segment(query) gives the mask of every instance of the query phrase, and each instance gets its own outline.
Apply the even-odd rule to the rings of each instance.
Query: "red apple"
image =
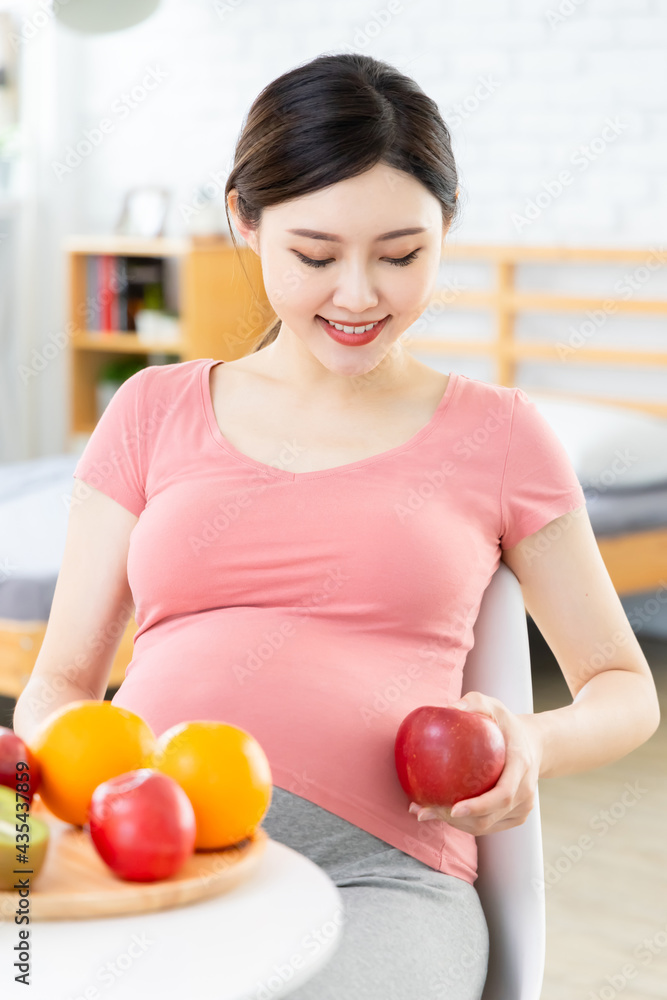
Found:
[[[9,787],[16,793],[18,783],[28,785],[28,790],[23,793],[28,795],[28,803],[31,804],[35,792],[39,790],[41,775],[38,760],[32,753],[25,742],[9,728],[0,725],[0,784]],[[17,767],[18,762],[27,762],[28,767]]]
[[[450,808],[458,801],[479,796],[494,786],[503,770],[505,762],[505,743],[501,729],[490,717],[480,713],[438,706],[421,706],[409,713],[400,724],[395,741],[395,764],[401,786],[409,797],[420,806],[445,806]]]
[[[105,863],[123,880],[149,882],[167,878],[179,870],[194,850],[196,826],[194,809],[186,793],[173,778],[152,768],[139,768],[107,779],[95,788],[88,809],[88,824],[94,845]]]

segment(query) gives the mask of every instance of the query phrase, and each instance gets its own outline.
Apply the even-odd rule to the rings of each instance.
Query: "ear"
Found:
[[[239,218],[236,210],[236,206],[238,197],[238,191],[233,187],[228,194],[227,203],[228,209],[233,221],[235,227],[241,235],[250,248],[259,256],[259,251],[257,243],[257,235],[256,230],[251,227],[245,225]]]

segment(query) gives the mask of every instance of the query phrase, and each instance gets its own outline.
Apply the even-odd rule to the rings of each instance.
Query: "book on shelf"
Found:
[[[86,283],[85,306],[86,327],[89,331],[106,333],[117,332],[136,333],[135,315],[141,309],[163,309],[165,299],[165,267],[163,258],[114,255],[108,254],[91,254],[87,256],[85,273]]]

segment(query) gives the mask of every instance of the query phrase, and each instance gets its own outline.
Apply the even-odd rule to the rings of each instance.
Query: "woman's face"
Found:
[[[377,366],[408,327],[416,321],[428,305],[435,287],[444,237],[441,206],[437,199],[414,177],[385,164],[376,164],[371,170],[318,191],[264,210],[258,231],[242,229],[234,212],[235,192],[230,192],[229,207],[239,232],[260,257],[265,289],[271,305],[283,323],[275,346],[294,338],[332,372],[350,375],[366,373]],[[325,321],[355,326],[383,321],[375,335],[344,334],[337,340]],[[388,235],[407,228],[414,231]]]

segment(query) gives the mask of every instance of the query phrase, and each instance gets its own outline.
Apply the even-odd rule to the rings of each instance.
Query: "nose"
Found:
[[[333,305],[338,309],[361,316],[365,311],[370,310],[377,306],[379,299],[373,278],[369,275],[367,267],[362,263],[350,262],[339,270],[339,279],[332,298]]]

